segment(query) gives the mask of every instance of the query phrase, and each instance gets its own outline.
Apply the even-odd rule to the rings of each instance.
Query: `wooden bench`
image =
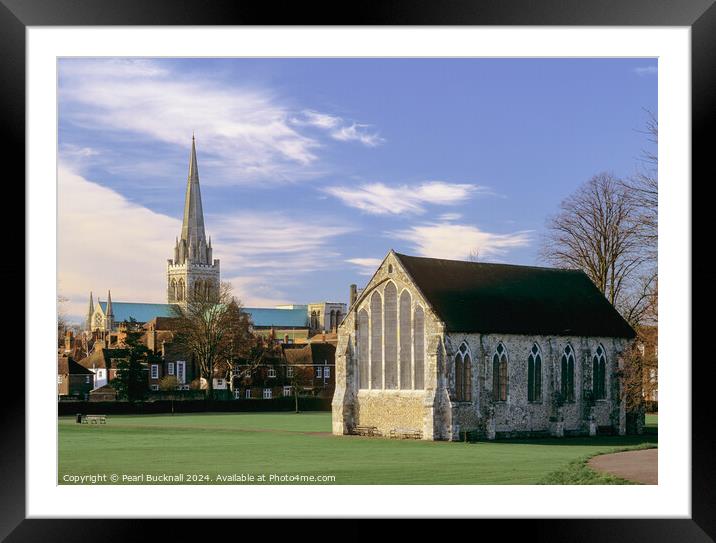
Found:
[[[356,426],[353,431],[354,435],[367,436],[372,437],[376,436],[380,436],[381,434],[377,427],[373,426]]]
[[[422,431],[420,430],[404,428],[395,428],[390,431],[390,437],[394,439],[422,439]]]
[[[84,415],[82,418],[82,424],[106,424],[107,415]]]

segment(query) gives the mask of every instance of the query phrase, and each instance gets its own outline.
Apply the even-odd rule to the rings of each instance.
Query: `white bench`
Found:
[[[82,420],[82,424],[106,424],[107,415],[83,415]]]

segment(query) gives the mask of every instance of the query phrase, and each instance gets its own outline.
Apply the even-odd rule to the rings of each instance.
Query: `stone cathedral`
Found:
[[[195,141],[192,136],[192,144],[181,235],[176,241],[174,251],[174,259],[168,259],[167,266],[167,300],[169,304],[184,302],[191,293],[198,295],[206,295],[212,290],[219,289],[220,279],[220,264],[218,259],[212,259],[212,251],[211,238],[207,240],[205,232]]]
[[[106,335],[116,331],[120,325],[133,319],[138,323],[146,323],[157,317],[170,317],[174,315],[173,306],[185,303],[191,294],[206,295],[214,289],[220,289],[220,263],[218,259],[214,259],[211,238],[206,235],[205,229],[195,140],[192,136],[188,175],[186,184],[182,226],[180,236],[176,238],[172,258],[167,260],[166,285],[166,303],[156,303],[112,301],[110,291],[105,301],[98,299],[95,305],[92,293],[90,293],[86,324],[88,332],[99,332]],[[301,337],[336,329],[346,311],[346,303],[324,301],[310,304],[290,304],[272,308],[254,307],[245,307],[244,311],[249,314],[255,330],[276,330]]]
[[[133,319],[139,323],[146,323],[157,317],[172,317],[174,314],[172,306],[186,301],[190,293],[206,295],[211,289],[218,289],[220,284],[220,264],[218,259],[213,259],[211,239],[206,237],[201,196],[195,140],[192,135],[192,140],[186,189],[181,236],[176,238],[173,257],[167,261],[167,303],[125,302],[116,301],[112,303],[110,291],[105,302],[98,299],[95,306],[91,292],[87,316],[87,331],[98,331],[106,334],[115,331],[120,323]]]

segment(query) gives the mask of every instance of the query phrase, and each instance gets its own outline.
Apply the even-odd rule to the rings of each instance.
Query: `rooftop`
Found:
[[[289,328],[299,328],[308,327],[308,316],[305,306],[290,309],[268,308],[255,308],[247,307],[242,310],[250,315],[253,326],[260,327]]]
[[[447,260],[395,254],[450,332],[468,332],[561,335],[634,338],[635,332],[592,282],[583,271],[574,270]]]
[[[120,302],[112,300],[112,307],[115,324],[133,319],[140,323],[146,323],[157,317],[173,317],[173,304],[148,303],[138,302]],[[106,314],[107,301],[103,302],[98,302],[101,307],[103,312]]]

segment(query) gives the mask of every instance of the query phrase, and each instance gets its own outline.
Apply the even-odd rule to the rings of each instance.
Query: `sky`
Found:
[[[86,312],[90,290],[104,301],[109,288],[115,301],[166,302],[166,264],[180,230],[192,138],[195,134],[206,230],[221,265],[221,279],[232,283],[234,294],[248,307],[321,301],[347,301],[351,282],[362,287],[389,250],[421,256],[464,260],[477,251],[480,261],[540,265],[539,247],[548,217],[557,212],[560,202],[591,177],[605,171],[624,178],[638,172],[641,153],[651,145],[643,131],[650,111],[657,112],[657,59],[237,59],[66,58],[58,60],[58,293],[67,299],[60,310],[77,323]]]

